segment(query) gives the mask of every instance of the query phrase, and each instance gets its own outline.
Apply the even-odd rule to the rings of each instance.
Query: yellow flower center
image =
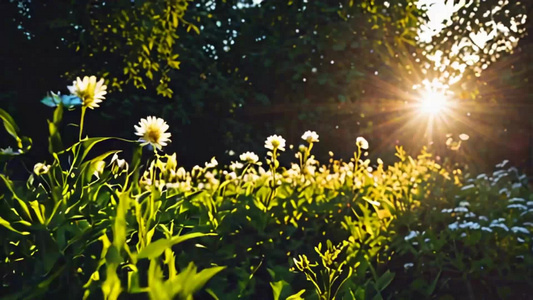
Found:
[[[146,131],[145,136],[145,140],[149,142],[156,143],[159,141],[161,134],[160,129],[154,126],[149,126]]]

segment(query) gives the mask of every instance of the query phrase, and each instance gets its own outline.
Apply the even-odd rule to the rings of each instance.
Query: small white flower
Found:
[[[414,264],[412,263],[405,263],[404,266],[405,271],[406,270],[414,266]]]
[[[487,179],[487,175],[483,173],[481,174],[480,174],[475,178],[480,179]]]
[[[472,212],[470,212],[464,215],[466,216],[463,217],[468,218],[473,218],[477,216]]]
[[[453,223],[448,225],[448,228],[451,230],[457,230],[458,228],[458,223],[456,222]]]
[[[232,162],[230,166],[230,169],[233,171],[237,171],[235,170],[239,169],[243,168],[243,164],[239,162]]]
[[[510,204],[506,207],[510,209],[514,208],[520,210],[526,210],[528,209],[527,206],[520,204]]]
[[[526,201],[522,198],[515,198],[517,197],[509,199],[509,203],[515,203],[524,202]]]
[[[461,190],[468,190],[476,187],[475,186],[474,184],[468,184],[470,185],[466,185],[461,188]]]
[[[500,163],[495,166],[498,168],[503,168],[509,161],[510,160],[505,160]]]
[[[135,134],[141,137],[138,141],[149,143],[156,148],[160,150],[164,146],[166,146],[168,142],[170,142],[171,133],[165,132],[169,129],[169,125],[161,118],[157,118],[152,116],[150,116],[145,119],[143,117],[139,122],[139,126],[135,125],[134,127],[136,131]]]
[[[466,227],[474,230],[480,229],[481,226],[477,223],[473,222],[468,222],[465,224],[469,225]]]
[[[408,241],[414,238],[419,235],[419,232],[417,231],[410,231],[410,233],[406,236],[404,238],[405,241]]]
[[[5,148],[6,149],[0,148],[0,152],[1,154],[10,155],[17,155],[21,154],[21,150],[20,149],[15,151],[12,147],[8,146],[9,147]]]
[[[361,137],[357,137],[356,141],[356,145],[360,148],[366,150],[370,147],[369,146],[368,142],[365,138]]]
[[[226,174],[224,175],[226,175],[226,179],[229,180],[233,180],[237,178],[237,174],[235,172],[231,172]]]
[[[284,151],[286,142],[284,138],[278,135],[271,135],[273,136],[269,136],[265,142],[265,143],[264,147],[271,150],[278,149],[281,151]]]
[[[308,130],[303,134],[301,138],[309,143],[318,142],[319,142],[319,135],[314,131],[310,131]]]
[[[243,161],[247,162],[251,164],[255,164],[258,162],[259,158],[255,153],[251,152],[247,151],[249,152],[245,152],[240,155],[239,158]]]
[[[519,233],[530,234],[529,230],[523,227],[513,226],[511,229],[511,231],[515,233]]]
[[[187,176],[187,173],[183,167],[181,167],[177,170],[176,174],[177,178],[181,180],[185,180]]]
[[[507,188],[503,188],[499,190],[499,194],[503,194],[505,193],[508,197],[510,193],[508,189]]]
[[[504,224],[497,223],[494,223],[489,225],[491,228],[497,227],[502,229],[506,231],[509,231],[509,228]]]
[[[504,170],[498,170],[493,172],[493,177],[500,177],[508,175],[508,173]]]
[[[465,213],[468,212],[468,208],[464,207],[457,207],[452,211],[457,212],[461,212]]]
[[[468,140],[469,139],[469,135],[463,133],[459,135],[459,138],[464,141]]]
[[[218,161],[213,157],[210,162],[206,162],[205,164],[205,168],[214,168],[218,165]]]
[[[79,97],[83,101],[83,106],[92,109],[99,107],[99,103],[105,99],[104,96],[107,92],[106,91],[107,87],[104,83],[104,79],[102,78],[97,83],[97,78],[94,76],[85,76],[82,81],[79,76],[74,82],[72,86],[67,87],[72,95]]]
[[[35,174],[38,175],[43,175],[49,172],[50,166],[42,163],[37,163],[36,165],[35,163],[34,170],[33,168]]]
[[[482,228],[481,226],[481,230],[488,232],[492,232],[492,229],[488,227],[483,226]]]
[[[112,158],[111,161],[111,165],[115,165],[118,169],[116,171],[124,170],[128,170],[128,164],[125,159],[119,159],[117,154],[115,153]]]

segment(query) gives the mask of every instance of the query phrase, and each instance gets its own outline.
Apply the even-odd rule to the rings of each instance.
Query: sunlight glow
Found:
[[[422,98],[421,96],[419,108],[422,113],[433,115],[437,114],[441,112],[445,109],[447,104],[447,100],[446,96],[442,93],[435,91],[430,90],[423,93]]]
[[[418,90],[418,94],[417,98],[418,102],[416,105],[417,110],[421,113],[425,115],[434,116],[438,114],[442,116],[444,112],[448,107],[450,103],[448,97],[451,93],[448,89],[447,85],[443,84],[437,79],[430,80],[426,79],[420,84],[413,86],[413,89]]]

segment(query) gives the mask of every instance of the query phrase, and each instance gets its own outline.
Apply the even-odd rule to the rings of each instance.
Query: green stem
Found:
[[[82,106],[81,113],[80,125],[79,136],[79,141],[83,140],[82,139],[83,130],[84,120],[86,109],[86,107],[84,106]]]
[[[358,165],[361,155],[361,148],[358,144],[357,146],[358,148],[357,153],[354,153],[354,167],[353,174],[354,172],[354,177],[358,170]]]

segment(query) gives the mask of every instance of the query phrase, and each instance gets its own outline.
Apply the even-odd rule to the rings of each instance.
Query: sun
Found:
[[[431,90],[427,90],[421,94],[420,98],[419,109],[421,113],[431,115],[435,115],[441,113],[446,109],[448,102],[447,96],[441,92]]]

